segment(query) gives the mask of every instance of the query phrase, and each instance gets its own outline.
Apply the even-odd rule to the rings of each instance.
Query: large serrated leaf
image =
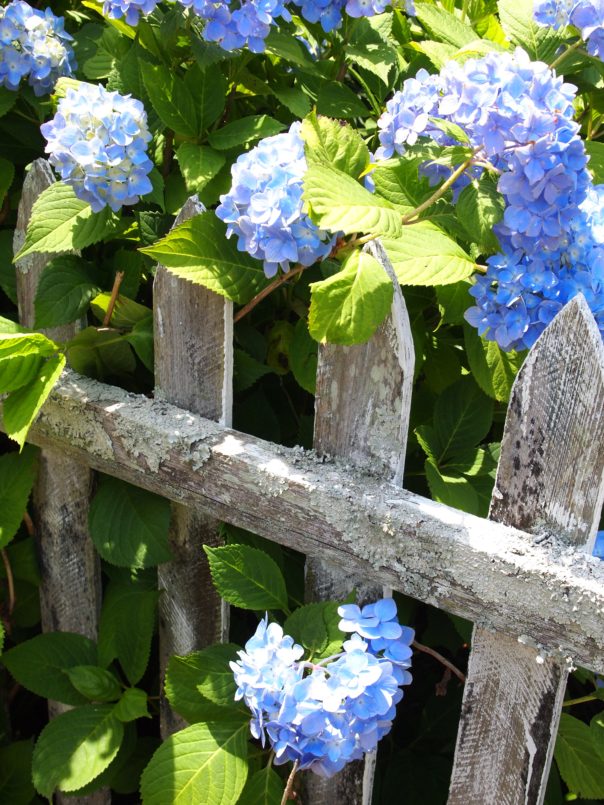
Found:
[[[208,140],[211,146],[218,150],[228,150],[234,148],[247,146],[259,140],[276,134],[284,130],[284,124],[268,115],[264,114],[243,117],[209,133]]]
[[[311,284],[311,303],[308,324],[310,334],[316,341],[347,345],[362,343],[370,338],[389,312],[393,297],[393,283],[380,264],[369,253],[356,251],[351,253],[343,265],[341,271],[325,280]]]
[[[480,181],[473,181],[461,191],[456,204],[457,214],[459,219],[474,242],[478,245],[482,252],[496,252],[500,248],[498,240],[493,231],[493,227],[502,219],[505,206],[504,199],[498,191],[495,183],[487,178]]]
[[[35,302],[35,328],[48,328],[73,322],[82,316],[86,310],[91,299],[100,291],[98,279],[92,266],[81,258],[73,255],[64,255],[51,261],[44,269],[37,288]]]
[[[284,789],[284,782],[271,766],[267,766],[256,773],[249,778],[239,799],[236,805],[281,805]]]
[[[220,595],[229,603],[244,609],[259,610],[288,610],[288,597],[284,577],[273,559],[261,550],[242,544],[213,548],[204,545],[204,549],[209,561],[213,582]]]
[[[552,25],[543,26],[536,23],[533,17],[533,0],[499,0],[498,8],[501,25],[507,37],[512,44],[524,48],[532,59],[548,62],[553,60],[558,49],[565,41],[564,29],[556,31]]]
[[[198,135],[199,125],[199,120],[194,99],[186,83],[167,67],[163,65],[153,65],[141,60],[140,67],[144,84],[152,105],[165,126],[184,137],[195,139]]]
[[[196,284],[200,284],[240,304],[244,304],[267,285],[268,281],[264,274],[262,262],[237,249],[236,239],[226,239],[226,226],[216,217],[215,212],[207,212],[194,217],[174,229],[163,239],[141,251],[159,262],[175,274]]]
[[[561,776],[571,792],[576,795],[589,799],[600,799],[604,797],[604,761],[597,752],[591,733],[590,727],[578,719],[564,713],[561,717],[555,748],[555,757]]]
[[[324,164],[311,164],[304,178],[304,197],[314,221],[322,228],[335,233],[354,234],[360,233],[382,235],[391,238],[399,237],[402,229],[400,212],[384,199],[371,193],[349,175]]]
[[[314,111],[302,122],[301,135],[305,143],[305,153],[308,164],[317,163],[333,167],[357,179],[366,168],[370,159],[369,150],[358,133],[349,125],[324,117],[318,117]]]
[[[340,617],[337,612],[338,602],[321,602],[319,603],[311,603],[297,608],[287,619],[283,627],[284,632],[309,651],[314,661],[328,657],[342,650],[342,642],[348,637],[339,628]]]
[[[460,48],[476,40],[477,35],[471,26],[462,22],[453,14],[440,7],[426,3],[415,3],[415,9],[416,17],[429,32],[439,40],[446,44]]]
[[[71,710],[56,717],[45,727],[39,737],[34,750],[32,766],[32,775],[34,784],[39,793],[49,798],[55,789],[66,792],[76,791],[95,779],[113,760],[119,750],[124,732],[123,724],[113,715],[113,705],[95,705],[91,704]]]
[[[455,283],[470,276],[474,271],[475,263],[454,240],[428,222],[421,222],[404,227],[402,236],[397,239],[386,237],[382,238],[382,243],[387,252],[399,281],[404,285],[424,285],[428,286]]]
[[[93,213],[90,204],[77,198],[72,188],[61,182],[56,182],[43,191],[33,205],[24,245],[14,259],[18,259],[35,252],[64,252],[82,249],[101,240],[105,236],[108,224],[114,216],[108,207],[97,213]]]
[[[514,380],[523,362],[526,353],[504,352],[495,341],[489,341],[479,336],[475,329],[465,322],[464,327],[464,340],[470,368],[475,379],[482,390],[491,397],[501,402],[508,402]]]
[[[217,722],[195,724],[169,737],[154,754],[141,779],[141,792],[143,805],[198,805],[230,805],[236,803],[248,776],[247,751],[250,724],[239,721],[222,720]]]
[[[86,637],[76,634],[64,632],[54,632],[40,635],[22,643],[2,655],[2,661],[16,680],[24,687],[42,697],[72,705],[85,704],[86,698],[77,691],[63,671],[80,665],[97,665],[97,652],[95,644]]]
[[[111,563],[123,567],[140,569],[157,565],[170,559],[171,555],[168,545],[168,533],[170,518],[170,504],[166,499],[112,477],[104,477],[100,483],[90,508],[89,524],[91,537],[102,558]]]
[[[184,143],[176,150],[176,155],[182,175],[189,193],[198,193],[218,173],[225,163],[225,157],[211,148],[191,143]]]
[[[35,478],[37,463],[37,450],[29,446],[21,454],[9,453],[0,456],[0,510],[2,514],[0,520],[0,548],[4,548],[12,539],[17,532],[21,523]]]

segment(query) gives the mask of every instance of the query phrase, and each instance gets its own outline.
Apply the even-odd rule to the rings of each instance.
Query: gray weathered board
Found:
[[[155,396],[225,425],[230,425],[232,409],[233,304],[225,298],[179,277],[158,265],[154,286]],[[216,592],[211,581],[208,563],[202,548],[203,544],[216,545],[220,541],[218,519],[192,508],[173,503],[170,535],[170,545],[174,560],[158,568],[158,581],[162,594],[159,605],[160,633],[160,674],[162,680],[171,655],[183,655],[228,638],[228,608]],[[164,737],[187,725],[169,706],[161,691],[161,729]],[[186,202],[175,222],[175,226],[203,211],[203,207],[194,196]]]
[[[63,451],[50,447],[41,452],[33,499],[33,518],[41,572],[40,595],[42,628],[44,632],[59,631],[77,632],[96,641],[101,599],[100,563],[88,532],[88,515],[92,475],[86,463],[75,460]],[[21,324],[33,329],[35,325],[35,299],[38,283],[45,267],[57,254],[30,254],[16,263],[19,316]],[[50,165],[42,158],[33,163],[24,183],[14,237],[15,254],[22,247],[34,203],[40,194],[55,181]],[[105,789],[85,797],[68,797],[58,794],[57,802],[68,802],[72,805],[102,805],[110,801],[109,792]],[[56,341],[67,341],[78,330],[78,325],[68,325],[43,331]],[[64,704],[49,702],[50,717],[69,709]]]
[[[408,315],[401,291],[388,257],[378,241],[365,248],[379,261],[393,282],[394,293],[391,313],[368,342],[353,346],[320,345],[315,404],[314,447],[319,456],[336,456],[401,486],[408,433],[414,363],[413,343]],[[306,802],[310,805],[367,805],[371,802],[376,754],[370,752],[364,760],[351,763],[331,779],[308,773],[304,782]],[[345,600],[354,588],[360,603],[378,600],[384,593],[383,586],[368,582],[363,576],[352,577],[335,563],[308,556],[306,563],[306,600]]]
[[[592,550],[604,493],[604,349],[598,329],[582,296],[569,303],[532,348],[515,382],[509,406],[489,518],[531,532],[541,541],[554,533],[573,546]],[[449,799],[449,805],[482,805],[493,800],[500,805],[539,805],[543,803],[568,672],[568,664],[542,655],[537,648],[520,644],[510,637],[475,626]],[[551,594],[565,597],[564,587]]]

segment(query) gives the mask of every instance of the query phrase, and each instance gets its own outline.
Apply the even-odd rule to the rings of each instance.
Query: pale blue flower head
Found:
[[[147,147],[151,137],[147,125],[146,113],[141,102],[130,97],[107,91],[103,86],[80,83],[77,88],[69,88],[59,103],[55,117],[40,128],[47,141],[46,149],[50,162],[66,184],[72,186],[77,197],[90,203],[94,213],[108,206],[115,212],[123,206],[135,204],[152,189],[149,174],[153,165],[147,154]]]
[[[124,19],[128,25],[137,26],[141,16],[146,16],[153,12],[158,4],[159,0],[105,0],[103,7],[103,13],[112,19]]]

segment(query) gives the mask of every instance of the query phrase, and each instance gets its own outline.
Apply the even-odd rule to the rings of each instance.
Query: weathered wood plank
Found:
[[[76,632],[96,640],[101,599],[100,563],[88,533],[88,512],[92,475],[88,466],[61,451],[50,448],[42,451],[33,496],[33,513],[41,572],[40,596],[42,628],[44,632],[57,631]],[[23,258],[16,263],[19,316],[21,324],[33,329],[35,324],[34,302],[39,280],[45,267],[55,254],[33,254]],[[55,181],[50,165],[42,158],[33,163],[24,183],[13,243],[15,254],[23,244],[33,205],[38,196]],[[77,323],[43,331],[51,338],[61,342],[70,339],[80,327]],[[109,791],[103,790],[86,797],[68,800],[75,805],[102,805],[110,800]],[[49,713],[52,717],[70,708],[57,702],[49,702]],[[59,794],[58,803],[68,799]]]
[[[534,346],[516,380],[511,397],[489,518],[531,532],[539,539],[553,532],[570,545],[581,546],[591,552],[604,495],[604,349],[599,332],[583,296],[576,298],[557,317]],[[532,647],[519,645],[508,637],[476,626],[474,632],[449,800],[450,805],[481,805],[496,792],[500,805],[539,804],[543,802],[569,665],[543,657]]]
[[[230,425],[232,415],[233,303],[199,285],[194,285],[158,265],[154,283],[155,396],[225,425]],[[228,638],[228,608],[215,591],[202,545],[216,545],[220,543],[216,518],[174,502],[170,533],[170,544],[174,559],[158,568],[158,583],[163,592],[159,602],[160,673],[163,680],[169,658],[174,654],[183,655]],[[161,687],[161,730],[164,738],[187,725],[185,721],[171,710]],[[175,226],[205,209],[196,197],[192,197],[184,205],[175,222]]]
[[[30,441],[43,447],[52,446],[87,464],[173,500],[206,510],[211,515],[308,554],[339,562],[342,568],[489,627],[529,641],[598,672],[604,672],[604,634],[601,627],[604,610],[604,569],[602,561],[574,551],[554,537],[536,545],[533,537],[517,529],[469,515],[375,479],[338,460],[326,463],[301,450],[284,448],[222,426],[178,408],[65,372],[30,432]]]
[[[378,241],[365,247],[383,266],[393,283],[394,295],[391,313],[370,340],[364,344],[347,347],[326,344],[320,346],[315,404],[314,446],[318,455],[329,455],[348,460],[355,465],[402,486],[402,481],[411,401],[414,361],[413,345],[408,314],[400,288],[389,259]],[[309,772],[304,776],[305,801],[313,805],[368,805],[371,801],[373,787],[376,753],[369,753],[364,760],[348,764],[342,772],[331,778],[321,778]],[[306,557],[306,600],[344,600],[354,588],[360,603],[376,600],[384,595],[384,587],[368,581],[362,576],[351,577],[336,564],[319,558]]]

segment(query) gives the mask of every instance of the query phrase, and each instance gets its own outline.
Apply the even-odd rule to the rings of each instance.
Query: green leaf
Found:
[[[379,161],[371,174],[375,187],[375,192],[398,208],[401,213],[407,213],[419,205],[431,195],[433,191],[430,187],[428,180],[424,177],[419,176],[418,170],[422,162],[421,158],[403,158]]]
[[[114,709],[113,714],[119,720],[125,723],[136,720],[140,718],[146,718],[150,717],[147,704],[147,693],[141,689],[132,687],[125,690],[120,700]]]
[[[101,557],[107,561],[118,566],[139,569],[155,566],[171,559],[168,541],[168,533],[170,518],[170,504],[166,499],[117,479],[105,476],[101,480],[91,504],[89,520],[90,535]]]
[[[130,328],[151,316],[153,311],[148,307],[144,306],[125,296],[120,294],[117,298],[109,321],[109,325],[116,328]],[[94,298],[91,304],[92,311],[99,321],[103,322],[111,301],[111,293],[101,293]]]
[[[314,111],[302,122],[301,135],[305,144],[305,155],[309,165],[314,163],[333,167],[355,178],[359,177],[366,169],[370,161],[369,150],[358,133],[349,125],[323,117],[318,117]]]
[[[600,712],[593,716],[590,722],[590,731],[593,744],[601,760],[604,760],[604,713]]]
[[[335,233],[340,232],[347,234],[367,233],[388,236],[392,238],[400,237],[401,231],[400,213],[387,201],[379,196],[372,194],[354,179],[341,171],[323,164],[311,164],[304,178],[304,198],[307,204],[312,218],[320,227]]]
[[[274,93],[278,100],[297,118],[304,118],[310,113],[311,104],[309,99],[302,89],[295,87],[286,87],[279,89],[275,89]]]
[[[187,191],[192,194],[200,192],[218,173],[225,163],[225,157],[211,148],[191,143],[184,143],[176,150],[176,157],[179,163],[180,169],[186,185]]]
[[[363,118],[370,116],[370,111],[360,99],[358,95],[344,84],[338,81],[325,81],[321,84],[318,95],[316,107],[319,114],[334,118],[349,119],[359,117]]]
[[[266,114],[243,117],[209,133],[208,140],[211,146],[218,150],[227,150],[243,146],[247,146],[261,139],[277,134],[286,128],[284,124]]]
[[[377,260],[365,252],[353,251],[344,263],[341,271],[325,280],[311,284],[311,303],[309,315],[309,332],[316,341],[348,345],[363,342],[370,338],[389,312],[393,297],[393,286],[391,280]]]
[[[465,145],[469,145],[470,141],[466,132],[458,125],[446,119],[435,117],[429,117],[430,121],[438,128],[442,131],[449,137]]]
[[[105,330],[90,326],[81,331],[67,344],[66,349],[71,368],[78,373],[101,379],[111,376],[128,375],[135,370],[136,364],[127,336],[113,330]]]
[[[273,372],[272,368],[260,362],[243,350],[235,348],[234,353],[234,363],[233,384],[234,390],[238,392],[243,391],[249,388],[262,377]]]
[[[242,609],[263,610],[288,610],[288,598],[284,578],[274,560],[262,551],[245,545],[231,545],[214,548],[204,545],[204,550],[208,558],[213,582],[220,595],[229,603]]]
[[[203,70],[195,65],[187,71],[185,82],[194,100],[199,119],[199,128],[197,134],[200,135],[220,117],[224,110],[226,102],[227,82],[224,76],[219,69],[209,69]]]
[[[41,795],[50,798],[55,789],[66,792],[75,791],[95,779],[112,761],[119,750],[124,732],[123,724],[113,715],[113,706],[89,704],[66,712],[54,718],[43,730],[38,739],[33,753],[32,776],[35,787]]]
[[[100,665],[107,666],[117,658],[130,684],[134,685],[143,677],[149,661],[152,639],[156,624],[159,591],[142,589],[131,584],[123,585],[113,582],[106,588],[100,618],[98,648]]]
[[[68,678],[63,672],[72,667],[84,665],[95,665],[97,661],[97,650],[95,644],[87,638],[77,634],[62,632],[53,632],[39,635],[16,646],[2,656],[2,662],[8,669],[11,674],[21,685],[39,696],[71,705],[77,705],[86,703],[86,698],[76,690]]]
[[[47,328],[70,323],[77,320],[86,312],[89,302],[100,290],[94,268],[80,257],[72,255],[63,255],[52,260],[44,269],[37,288],[35,302],[35,328]]]
[[[457,213],[460,220],[470,236],[479,247],[481,251],[486,253],[498,251],[500,247],[492,228],[502,219],[505,205],[502,195],[498,191],[495,183],[487,178],[481,181],[473,181],[461,191],[456,204]]]
[[[16,281],[16,271],[13,262],[13,231],[8,229],[0,230],[0,288],[15,305],[17,304]]]
[[[473,285],[467,280],[463,280],[456,283],[436,287],[436,293],[439,310],[441,317],[441,324],[460,324],[464,322],[464,313],[474,302],[473,297],[470,296],[469,290]]]
[[[152,372],[154,369],[154,323],[153,316],[151,315],[135,324],[130,333],[127,334],[123,337],[131,344],[139,358],[148,370]]]
[[[237,249],[236,239],[226,239],[226,227],[212,211],[195,216],[174,229],[163,239],[141,251],[159,262],[176,275],[202,285],[240,304],[244,304],[267,285],[268,281],[264,274],[262,262]]]
[[[337,610],[339,604],[335,602],[310,603],[297,608],[287,619],[283,627],[285,633],[293,637],[295,642],[299,643],[310,652],[314,660],[323,659],[341,651],[342,643],[348,637],[338,627],[340,620]]]
[[[382,244],[387,252],[399,281],[404,285],[440,285],[454,283],[470,276],[474,271],[475,263],[454,240],[428,222],[421,222],[404,227],[401,237],[395,239],[391,237],[382,238]]]
[[[35,795],[35,790],[31,778],[31,769],[33,746],[31,740],[15,741],[8,745],[0,747],[0,801],[9,805],[30,805]]]
[[[318,358],[318,350],[317,343],[310,335],[308,328],[308,322],[304,319],[299,319],[295,327],[289,350],[289,362],[290,368],[298,384],[311,394],[315,394],[316,388],[316,377]]]
[[[518,45],[524,49],[533,60],[551,61],[565,40],[564,28],[557,31],[551,26],[543,26],[536,23],[533,17],[533,0],[498,0],[498,6],[499,16],[502,28],[512,45]]]
[[[0,337],[0,393],[6,393],[22,387],[34,381],[44,363],[44,359],[56,352],[56,347],[52,341],[41,334],[29,333],[20,334],[16,333],[2,333]]]
[[[165,126],[181,136],[194,139],[198,136],[199,122],[195,101],[191,92],[185,81],[177,76],[174,71],[163,65],[153,65],[144,61],[140,61],[139,65],[146,90],[152,105]]]
[[[5,159],[0,157],[0,205],[2,205],[5,197],[14,179],[15,169],[13,163]]]
[[[235,700],[236,685],[229,662],[236,660],[239,647],[233,644],[220,644],[198,651],[183,657],[172,656],[169,661],[165,679],[165,692],[172,708],[190,723],[215,719],[219,721],[222,716],[231,719],[235,717],[234,712],[238,710],[242,719],[249,720],[249,712],[246,706]]]
[[[35,379],[26,385],[10,393],[4,402],[3,409],[4,428],[7,435],[23,447],[27,434],[37,415],[59,378],[66,364],[65,355],[59,354],[50,357],[41,367]]]
[[[592,172],[594,183],[600,183],[604,182],[604,143],[592,140],[586,140],[584,143],[585,149],[589,157],[588,169]]]
[[[415,3],[415,16],[426,30],[433,36],[444,43],[460,48],[476,40],[478,36],[471,26],[462,22],[453,14],[440,7],[426,3]]]
[[[35,479],[37,467],[37,450],[28,446],[20,454],[14,453],[6,453],[0,457],[0,548],[5,548],[15,535],[19,529]]]
[[[63,671],[68,677],[73,687],[89,701],[107,702],[115,701],[121,696],[121,686],[113,673],[94,665],[77,665]]]
[[[491,428],[493,411],[493,404],[478,387],[471,377],[466,376],[450,387],[447,392],[438,398],[434,410],[434,431],[437,442],[436,454],[439,466],[449,458],[474,446],[483,440]]]
[[[495,341],[487,341],[484,337],[480,337],[475,329],[466,323],[464,327],[464,336],[466,351],[471,371],[476,381],[482,390],[491,397],[501,402],[508,402],[512,386],[517,373],[522,365],[526,353],[504,352]]]
[[[196,802],[205,805],[231,805],[236,802],[245,784],[248,773],[247,752],[249,732],[249,722],[222,720],[218,722],[195,724],[169,737],[154,754],[141,779],[141,796],[145,805],[191,805]]]
[[[477,494],[469,480],[461,474],[447,471],[443,473],[428,459],[425,463],[425,471],[432,498],[437,501],[472,514],[478,514],[479,503]]]
[[[7,114],[16,102],[18,96],[17,92],[9,90],[3,87],[0,87],[0,117],[1,117]]]
[[[14,259],[20,259],[29,254],[37,252],[63,252],[82,249],[101,240],[105,236],[109,223],[118,219],[108,207],[98,213],[93,213],[89,203],[82,201],[76,197],[73,189],[62,182],[56,182],[42,192],[34,203],[26,234],[25,243]]]
[[[587,799],[599,799],[604,797],[604,761],[596,751],[589,725],[567,714],[562,713],[555,748],[555,757],[561,776],[571,792]]]
[[[237,805],[280,805],[284,791],[284,782],[271,766],[267,766],[250,777],[247,782],[240,797],[237,801]]]

